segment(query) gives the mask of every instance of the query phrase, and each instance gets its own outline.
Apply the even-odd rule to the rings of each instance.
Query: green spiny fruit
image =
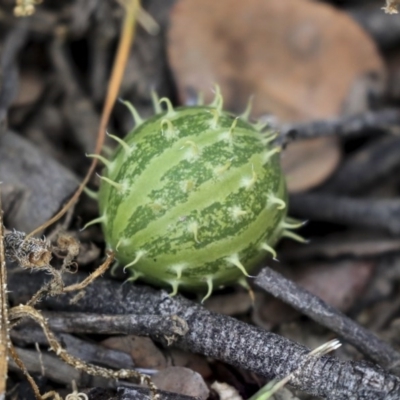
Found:
[[[137,125],[124,139],[111,136],[120,143],[110,161],[98,156],[106,165],[99,192],[100,217],[87,225],[101,221],[108,246],[115,251],[117,260],[132,274],[132,279],[140,278],[157,285],[170,285],[173,295],[180,289],[207,290],[207,298],[214,288],[239,281],[251,271],[268,253],[275,257],[274,245],[283,236],[299,237],[287,229],[297,227],[286,219],[287,192],[279,161],[279,148],[271,146],[275,136],[272,132],[260,133],[261,127],[247,123],[247,115],[237,118],[222,110],[222,98],[218,90],[215,101],[209,106],[197,106],[174,109],[167,98],[155,103],[157,115],[143,122],[133,107],[128,104]],[[166,102],[168,110],[163,112],[158,104]]]

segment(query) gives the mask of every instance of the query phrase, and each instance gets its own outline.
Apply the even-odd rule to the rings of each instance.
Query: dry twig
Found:
[[[98,133],[98,137],[95,150],[95,154],[100,154],[104,143],[105,135],[107,126],[111,113],[113,107],[116,100],[130,50],[133,41],[138,12],[140,9],[140,0],[124,0],[123,2],[126,11],[122,28],[120,41],[115,59],[101,118]],[[89,181],[97,165],[97,159],[93,158],[88,172],[75,193],[63,208],[52,218],[31,232],[27,237],[31,237],[48,227],[60,219],[77,200]]]
[[[369,227],[373,229],[381,229],[393,235],[400,235],[400,200],[395,198],[394,199],[356,198],[319,193],[313,193],[295,194],[290,197],[290,208],[292,213],[302,218],[348,225],[352,226]]]
[[[365,134],[369,131],[378,129],[383,130],[388,130],[397,127],[400,122],[400,112],[396,109],[384,109],[379,111],[369,111],[358,115],[346,116],[329,120],[314,121],[300,124],[286,125],[279,127],[281,132],[277,140],[281,145],[285,145],[294,140],[307,139],[324,136],[331,136],[350,137]]]
[[[395,349],[355,322],[322,300],[270,268],[266,267],[260,272],[255,281],[257,285],[269,293],[278,298],[322,325],[327,327],[356,347],[368,357],[386,368],[392,369],[400,366],[400,354]]]
[[[65,362],[78,370],[82,370],[87,373],[92,375],[99,376],[110,379],[127,379],[134,378],[139,380],[141,384],[145,383],[151,390],[154,398],[157,398],[157,390],[152,382],[150,377],[133,370],[128,370],[124,369],[116,371],[101,367],[85,363],[85,362],[67,353],[63,348],[55,336],[51,331],[46,320],[41,313],[32,307],[23,305],[22,304],[11,309],[9,313],[11,325],[17,323],[25,318],[30,318],[32,319],[41,326],[47,338],[51,350]]]
[[[136,371],[123,369],[115,371],[89,364],[71,355],[63,349],[56,337],[51,331],[44,316],[32,306],[45,296],[55,296],[65,293],[75,292],[84,289],[108,269],[114,258],[112,253],[108,254],[106,261],[88,277],[76,284],[65,286],[63,278],[63,273],[70,272],[70,268],[74,263],[74,258],[78,255],[79,245],[72,236],[62,235],[58,238],[57,246],[53,247],[50,242],[44,239],[29,238],[23,233],[15,231],[6,235],[4,239],[5,251],[0,254],[7,255],[9,259],[17,263],[25,269],[32,270],[41,270],[52,275],[52,279],[37,291],[26,305],[21,304],[9,310],[5,309],[4,314],[5,321],[14,327],[26,318],[30,318],[40,325],[44,332],[52,350],[65,362],[78,370],[82,370],[89,374],[114,379],[127,379],[132,378],[139,379],[141,383],[146,383],[152,393],[153,398],[157,398],[156,389],[149,376],[140,373]],[[41,396],[38,388],[11,343],[7,335],[4,342],[9,346],[10,353],[16,364],[22,371],[30,383],[38,399],[44,399],[50,396],[57,397],[56,393],[52,393]],[[60,270],[56,270],[50,263],[52,256],[52,252],[64,253],[64,259]],[[7,302],[3,300],[2,306],[6,307]],[[4,269],[2,277],[6,277]],[[7,325],[5,331],[8,336]]]
[[[119,282],[103,279],[94,281],[86,290],[86,295],[76,304],[69,304],[70,295],[65,298],[48,298],[43,302],[54,310],[64,310],[114,315],[125,314],[158,315],[165,318],[175,315],[186,321],[189,331],[176,339],[175,346],[211,357],[248,370],[269,378],[282,379],[298,368],[308,356],[308,349],[283,337],[239,321],[233,318],[213,313],[179,295],[173,298],[169,297],[167,293],[144,286],[121,285]],[[324,357],[306,362],[302,371],[291,380],[290,384],[312,394],[331,400],[394,400],[400,398],[400,379],[373,365],[362,362],[342,362],[332,357]],[[16,301],[34,291],[42,284],[42,279],[35,273],[23,288],[18,285],[19,278],[11,275],[9,284],[12,291],[10,295]]]

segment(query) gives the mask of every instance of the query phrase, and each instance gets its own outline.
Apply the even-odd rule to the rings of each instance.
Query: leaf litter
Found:
[[[385,54],[379,53],[373,40],[346,12],[328,4],[308,1],[264,2],[253,0],[247,3],[217,2],[205,1],[201,3],[193,1],[177,1],[170,14],[167,49],[159,44],[158,49],[168,53],[169,60],[163,60],[154,49],[144,45],[133,49],[130,61],[135,70],[134,76],[123,89],[146,111],[148,100],[146,74],[140,71],[148,68],[147,60],[160,59],[172,69],[174,83],[158,75],[157,80],[165,91],[177,94],[176,102],[189,103],[199,90],[207,101],[214,83],[219,82],[229,110],[240,112],[245,108],[250,95],[254,93],[252,117],[268,119],[273,113],[277,130],[282,124],[316,120],[327,120],[353,113],[368,111],[371,107],[370,101],[385,102]],[[290,267],[296,266],[298,278],[310,291],[314,290],[338,308],[351,311],[368,283],[375,284],[372,275],[376,256],[387,257],[387,251],[397,253],[397,241],[381,239],[382,251],[377,241],[370,249],[364,249],[368,242],[353,249],[343,237],[343,244],[336,249],[328,237],[319,255],[309,250],[310,264],[296,262],[295,254],[303,254],[294,246],[293,258],[281,256]],[[74,272],[78,246],[75,237],[84,238],[83,246],[90,248],[90,241],[94,238],[96,249],[102,248],[99,232],[94,229],[84,233],[77,233],[71,228],[72,236],[64,235],[60,243],[36,238],[26,238],[24,233],[16,231],[6,234],[7,256],[26,268],[44,270],[53,276],[52,283],[42,289],[28,305],[52,294],[59,294],[69,290],[63,281],[63,274]],[[292,193],[318,189],[359,144],[340,140],[334,135],[326,138],[289,144],[284,153],[283,162],[288,175],[289,188]],[[53,103],[66,89],[56,84],[51,91],[41,78],[42,70],[36,66],[31,68],[23,69],[21,97],[14,101],[10,124],[31,140],[35,138],[34,130],[43,130],[42,115],[53,115],[57,121],[57,146],[70,134],[64,121],[73,121],[71,107],[65,107],[61,113]],[[89,24],[97,21],[97,35],[109,34],[114,41],[117,30],[105,32],[103,23],[115,23],[114,14],[90,11],[90,7],[81,16],[80,28],[73,34],[91,47],[93,37],[86,36]],[[243,299],[243,292],[235,289],[218,294],[230,300],[208,305],[216,311],[248,319],[252,309],[248,299]],[[60,4],[49,9],[46,3],[40,5],[31,1],[35,13],[31,18],[51,16],[41,27],[42,32],[56,20]],[[6,206],[6,220],[16,215],[19,204],[15,200],[22,191],[16,177],[12,183]],[[105,83],[100,84],[91,98],[86,87],[78,93],[81,98],[89,99],[95,113],[100,93],[105,93]],[[68,79],[76,80],[75,71],[82,76],[93,71],[66,57],[64,61],[70,63],[72,74]],[[331,231],[337,234],[337,228],[323,226],[323,233],[312,223],[306,230],[319,236]],[[36,309],[22,308],[19,315],[15,310],[15,320],[30,312],[38,322],[44,323]],[[34,111],[41,111],[33,129],[22,123]],[[61,43],[63,50],[74,51],[75,42],[67,35]],[[94,213],[88,201],[82,200],[76,213]],[[345,261],[335,260],[327,271],[321,257],[344,257]],[[78,255],[89,263],[99,260],[99,249],[91,255]],[[59,269],[49,267],[50,257],[60,257],[63,265]],[[392,13],[396,11],[397,1],[387,0],[384,10]],[[66,167],[82,174],[84,163],[74,162]],[[152,44],[166,39],[166,26],[161,24],[161,32]],[[154,15],[169,15],[153,5]],[[150,361],[152,356],[143,349],[143,362]],[[69,194],[63,192],[57,204],[58,208]],[[6,333],[0,341],[0,349],[9,339]],[[213,372],[209,369],[202,375],[207,381]],[[84,284],[73,287],[83,295]],[[39,145],[47,140],[45,136],[38,135]],[[356,265],[369,266],[364,274]],[[78,0],[74,4],[74,13],[81,8]],[[176,371],[170,375],[179,381],[180,373]],[[69,141],[68,146],[78,148],[77,154],[83,150]],[[43,112],[42,104],[53,107]],[[284,390],[281,395],[289,397],[290,391]],[[190,364],[190,356],[185,353],[186,363]],[[376,1],[377,10],[385,4]],[[0,261],[4,261],[4,250],[0,254]],[[64,17],[68,24],[68,13],[64,11]],[[275,315],[290,313],[280,310]],[[77,396],[80,392],[74,389],[72,395]],[[102,36],[103,43],[111,43]],[[139,79],[141,87],[135,87]],[[27,97],[29,87],[33,88]],[[390,311],[396,314],[396,307]]]

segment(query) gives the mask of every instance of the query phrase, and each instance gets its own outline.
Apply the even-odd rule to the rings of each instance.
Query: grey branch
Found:
[[[290,196],[290,207],[291,213],[306,219],[345,224],[346,225],[358,226],[384,230],[391,234],[396,235],[400,235],[400,198],[394,199],[361,199],[327,194],[313,193],[299,194]]]
[[[68,353],[83,360],[88,363],[99,364],[109,368],[120,369],[132,369],[134,366],[132,359],[127,353],[117,350],[112,349],[80,339],[72,335],[65,333],[59,333],[55,335]],[[37,343],[48,348],[48,342],[42,329],[32,323],[28,323],[18,327],[10,332],[11,338],[14,343],[21,347]]]
[[[0,179],[3,183],[2,190],[4,213],[7,217],[5,224],[22,231],[29,232],[53,216],[66,200],[76,189],[78,182],[77,178],[67,169],[37,147],[14,132],[9,131],[4,135],[0,137]]]
[[[306,123],[289,125],[284,125],[280,127],[281,134],[277,140],[279,144],[284,145],[294,140],[303,139],[307,139],[325,136],[338,136],[345,137],[356,136],[365,133],[365,131],[380,130],[387,130],[400,125],[400,111],[397,109],[384,109],[379,111],[370,111],[360,114],[350,116],[346,116],[336,119],[316,121]]]
[[[19,356],[29,371],[33,373],[40,374],[44,371],[44,375],[52,380],[61,384],[70,385],[74,379],[79,389],[92,386],[101,386],[105,387],[110,386],[104,378],[98,377],[93,377],[66,364],[54,355],[43,352],[41,355],[35,350],[16,349]],[[90,390],[87,392],[89,399],[97,400],[101,398],[120,400],[136,399],[139,400],[149,399],[149,389],[130,384],[131,387],[125,387],[119,382],[120,387],[113,389],[103,389],[98,387]],[[160,398],[164,400],[197,400],[193,397],[177,394],[159,390]],[[17,372],[19,369],[12,360],[10,363],[10,369]],[[100,397],[103,393],[108,393],[108,396]]]
[[[118,282],[103,279],[99,279],[87,288],[85,296],[76,304],[69,304],[70,296],[59,298],[50,298],[42,303],[56,310],[111,314],[115,315],[124,314],[160,315],[166,318],[175,315],[186,321],[189,329],[187,334],[178,338],[174,344],[181,348],[205,355],[248,370],[271,379],[281,379],[298,369],[290,384],[311,394],[332,400],[387,400],[400,398],[400,379],[371,364],[364,362],[342,362],[333,357],[312,358],[308,357],[309,349],[275,334],[226,316],[213,313],[179,295],[172,298],[164,291],[155,290],[145,286],[122,285]],[[44,280],[38,275],[31,275],[25,280],[26,284],[20,285],[22,274],[12,274],[9,280],[10,296],[16,305],[40,287]],[[83,276],[74,276],[72,281],[81,280]]]
[[[159,340],[165,337],[171,338],[186,335],[188,328],[186,322],[177,316],[173,315],[168,317],[157,315],[135,315],[131,314],[125,315],[111,315],[78,313],[52,313],[46,312],[44,314],[49,324],[50,328],[56,331],[78,333],[117,334],[121,334],[141,336],[148,336],[150,331],[153,337],[157,337]]]
[[[365,355],[386,368],[392,369],[400,365],[400,354],[391,346],[378,338],[374,334],[326,303],[322,300],[270,268],[266,266],[256,278],[255,283],[264,290],[288,304],[305,315],[327,327],[342,337],[357,348]]]
[[[364,146],[353,154],[347,157],[338,169],[328,181],[321,189],[325,192],[346,195],[355,194],[370,188],[374,185],[388,179],[392,174],[396,174],[400,167],[400,137],[396,135],[394,136],[386,136],[374,141]]]

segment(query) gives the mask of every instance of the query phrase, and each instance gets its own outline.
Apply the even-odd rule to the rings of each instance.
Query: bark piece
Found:
[[[11,204],[9,195],[4,198],[5,223],[10,227],[22,231],[29,232],[50,218],[62,206],[64,202],[75,190],[78,183],[77,179],[72,173],[45,154],[41,150],[25,140],[14,132],[8,131],[6,135],[0,136],[0,180],[9,192],[14,193]]]

